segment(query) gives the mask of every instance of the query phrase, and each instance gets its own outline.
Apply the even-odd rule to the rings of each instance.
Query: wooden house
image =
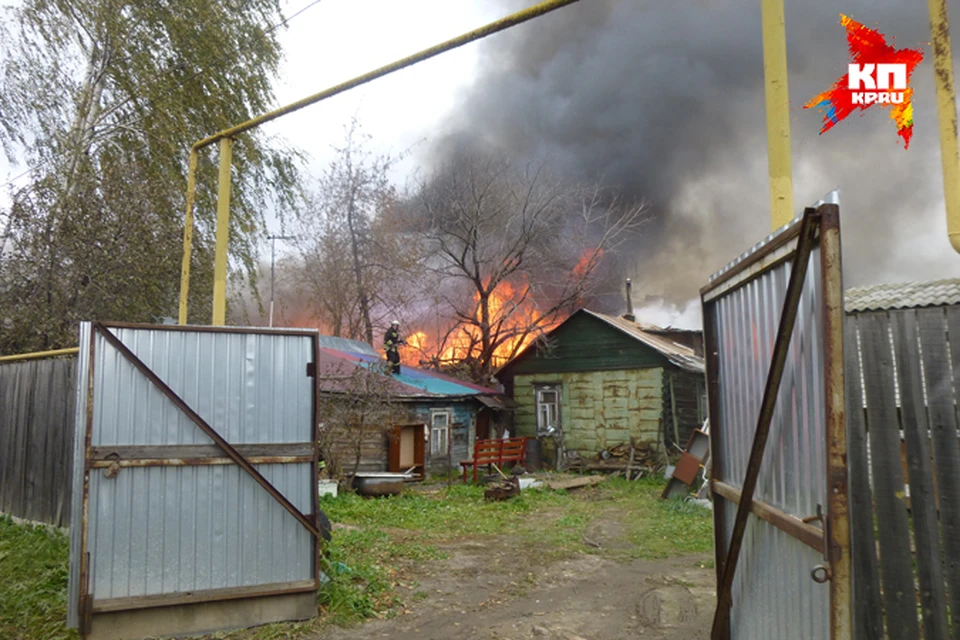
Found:
[[[326,428],[336,429],[332,449],[339,459],[345,473],[385,471],[396,472],[412,470],[422,480],[426,475],[460,471],[459,462],[470,457],[475,439],[495,436],[512,404],[509,398],[496,390],[455,379],[436,372],[402,365],[400,374],[389,374],[383,366],[385,360],[368,345],[358,343],[347,347],[350,351],[321,347],[317,374],[320,378],[321,406],[354,407],[348,411],[335,412],[341,424],[321,424],[321,439]]]
[[[550,457],[559,429],[565,451],[576,451],[586,459],[619,444],[629,445],[630,441],[654,443],[661,451],[668,450],[677,453],[684,447],[693,429],[699,427],[706,417],[705,369],[702,355],[696,352],[697,339],[688,331],[680,331],[682,341],[673,341],[670,329],[646,327],[625,318],[596,313],[585,309],[577,312],[502,367],[496,375],[517,404],[514,423],[515,435],[537,437],[541,442],[546,458]]]

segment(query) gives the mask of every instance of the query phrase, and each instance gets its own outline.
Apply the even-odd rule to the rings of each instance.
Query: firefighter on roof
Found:
[[[400,358],[398,348],[401,345],[405,345],[406,341],[401,339],[399,335],[399,321],[395,320],[391,323],[390,328],[386,331],[384,339],[384,345],[387,359],[390,364],[390,373],[395,374],[400,374]]]

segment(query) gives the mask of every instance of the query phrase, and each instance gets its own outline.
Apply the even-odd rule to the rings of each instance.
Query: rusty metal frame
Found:
[[[731,537],[728,548],[723,577],[718,587],[717,603],[712,628],[712,637],[716,640],[729,637],[729,615],[733,580],[749,515],[775,407],[802,293],[810,256],[814,246],[819,216],[815,210],[807,208],[804,212],[783,307],[780,318],[770,367],[768,373],[745,477]]]
[[[158,607],[167,607],[212,602],[312,592],[318,588],[312,579],[293,582],[251,586],[201,590],[185,592],[144,596],[124,597],[99,600],[92,608],[92,613],[111,613]]]
[[[318,377],[313,375],[312,396],[312,443],[247,444],[231,445],[190,407],[116,336],[109,329],[132,329],[291,336],[312,338],[312,355],[314,363],[318,362],[320,347],[316,332],[307,330],[277,330],[252,328],[160,325],[128,323],[91,323],[84,444],[84,467],[80,540],[79,605],[79,630],[82,638],[91,632],[94,614],[138,609],[311,592],[319,587],[320,569],[317,554],[322,537],[318,506],[318,480],[319,448],[317,415],[320,390]],[[182,594],[168,594],[146,597],[108,599],[95,602],[90,590],[92,566],[88,537],[88,522],[90,491],[90,474],[100,469],[158,466],[228,465],[239,466],[310,532],[314,540],[312,579],[297,582],[206,590]],[[216,444],[206,445],[111,446],[92,447],[95,398],[95,362],[97,333],[129,362]],[[312,463],[311,503],[314,509],[308,514],[303,514],[252,466],[267,463]],[[180,457],[187,452],[191,457]]]
[[[725,539],[722,526],[715,526],[715,545],[718,597],[711,638],[717,639],[730,638],[729,618],[731,589],[748,514],[752,513],[824,555],[829,567],[831,613],[830,632],[833,639],[850,638],[850,570],[847,496],[845,410],[844,403],[842,326],[843,318],[838,206],[825,203],[816,209],[806,209],[802,221],[792,223],[755,252],[745,255],[701,290],[707,351],[708,400],[711,413],[711,432],[715,438],[724,430],[719,417],[718,377],[719,357],[714,326],[714,299],[788,260],[792,261],[791,273],[750,457],[742,491],[722,482],[724,461],[713,446],[711,484],[714,500],[715,523],[724,522],[727,503],[737,504],[737,517],[731,539]],[[824,366],[825,427],[827,458],[828,514],[822,519],[823,529],[802,520],[754,499],[753,494],[774,409],[810,255],[818,237],[820,248]]]
[[[79,593],[78,613],[79,617],[79,632],[82,638],[90,633],[92,622],[92,594],[90,590],[90,582],[91,561],[88,544],[89,493],[91,468],[90,463],[92,444],[93,417],[94,413],[95,336],[91,330],[88,358],[87,400],[85,422],[84,451],[84,467],[81,522]]]
[[[753,499],[750,504],[750,511],[756,516],[802,542],[819,553],[824,553],[824,534],[823,530],[760,500]],[[718,495],[728,502],[738,505],[742,502],[742,492],[731,485],[717,480],[712,480],[710,486],[713,494]]]
[[[843,340],[843,324],[844,320],[839,208],[835,203],[819,207],[821,215],[820,242],[822,309],[824,349],[824,366],[825,434],[827,438],[827,522],[829,526],[826,532],[827,556],[832,575],[830,580],[831,636],[834,640],[852,638],[852,580],[849,523],[849,495],[848,491],[846,415]]]

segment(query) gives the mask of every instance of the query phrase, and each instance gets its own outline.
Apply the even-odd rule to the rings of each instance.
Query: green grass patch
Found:
[[[0,638],[12,640],[78,638],[78,634],[66,628],[66,613],[69,543],[68,537],[60,531],[52,528],[17,524],[8,516],[0,516],[0,610]]]
[[[585,552],[624,558],[660,558],[712,550],[712,521],[710,511],[680,500],[664,501],[659,497],[666,483],[660,479],[625,480],[612,477],[599,485],[570,492],[528,489],[519,496],[500,502],[485,502],[482,486],[456,484],[430,491],[412,490],[396,496],[368,500],[351,493],[321,499],[321,506],[333,522],[350,526],[336,531],[320,566],[327,577],[319,595],[320,618],[306,623],[269,625],[255,629],[217,634],[213,638],[264,640],[304,638],[316,634],[326,624],[350,625],[372,617],[389,617],[414,602],[430,597],[406,576],[412,566],[446,559],[445,545],[468,539],[504,544],[499,535],[509,534],[510,543],[544,562]],[[8,516],[0,519],[0,638],[43,640],[79,637],[65,628],[68,552],[68,538],[58,530],[15,524]],[[620,544],[597,547],[584,543],[588,531],[600,520],[613,526]]]

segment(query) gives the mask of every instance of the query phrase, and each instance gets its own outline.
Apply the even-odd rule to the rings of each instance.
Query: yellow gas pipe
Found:
[[[187,195],[179,315],[179,324],[186,324],[187,319],[189,282],[196,166],[194,155],[200,149],[222,140],[234,138],[242,133],[315,103],[453,49],[530,20],[579,1],[575,0],[546,0],[538,4],[429,48],[370,72],[220,132],[195,143],[191,149],[191,160],[188,170],[188,191]],[[221,233],[220,226],[229,224],[229,183],[224,187],[223,180],[229,181],[229,171],[224,172],[222,162],[224,150],[221,144],[221,163],[218,208],[218,222],[215,270],[213,324],[223,324],[225,315],[226,267],[227,252],[227,231]]]
[[[957,116],[955,100],[955,91],[947,4],[946,0],[928,0],[929,7],[932,41],[934,56],[934,74],[936,89],[937,105],[948,238],[954,250],[960,253],[960,161],[958,151]]]

